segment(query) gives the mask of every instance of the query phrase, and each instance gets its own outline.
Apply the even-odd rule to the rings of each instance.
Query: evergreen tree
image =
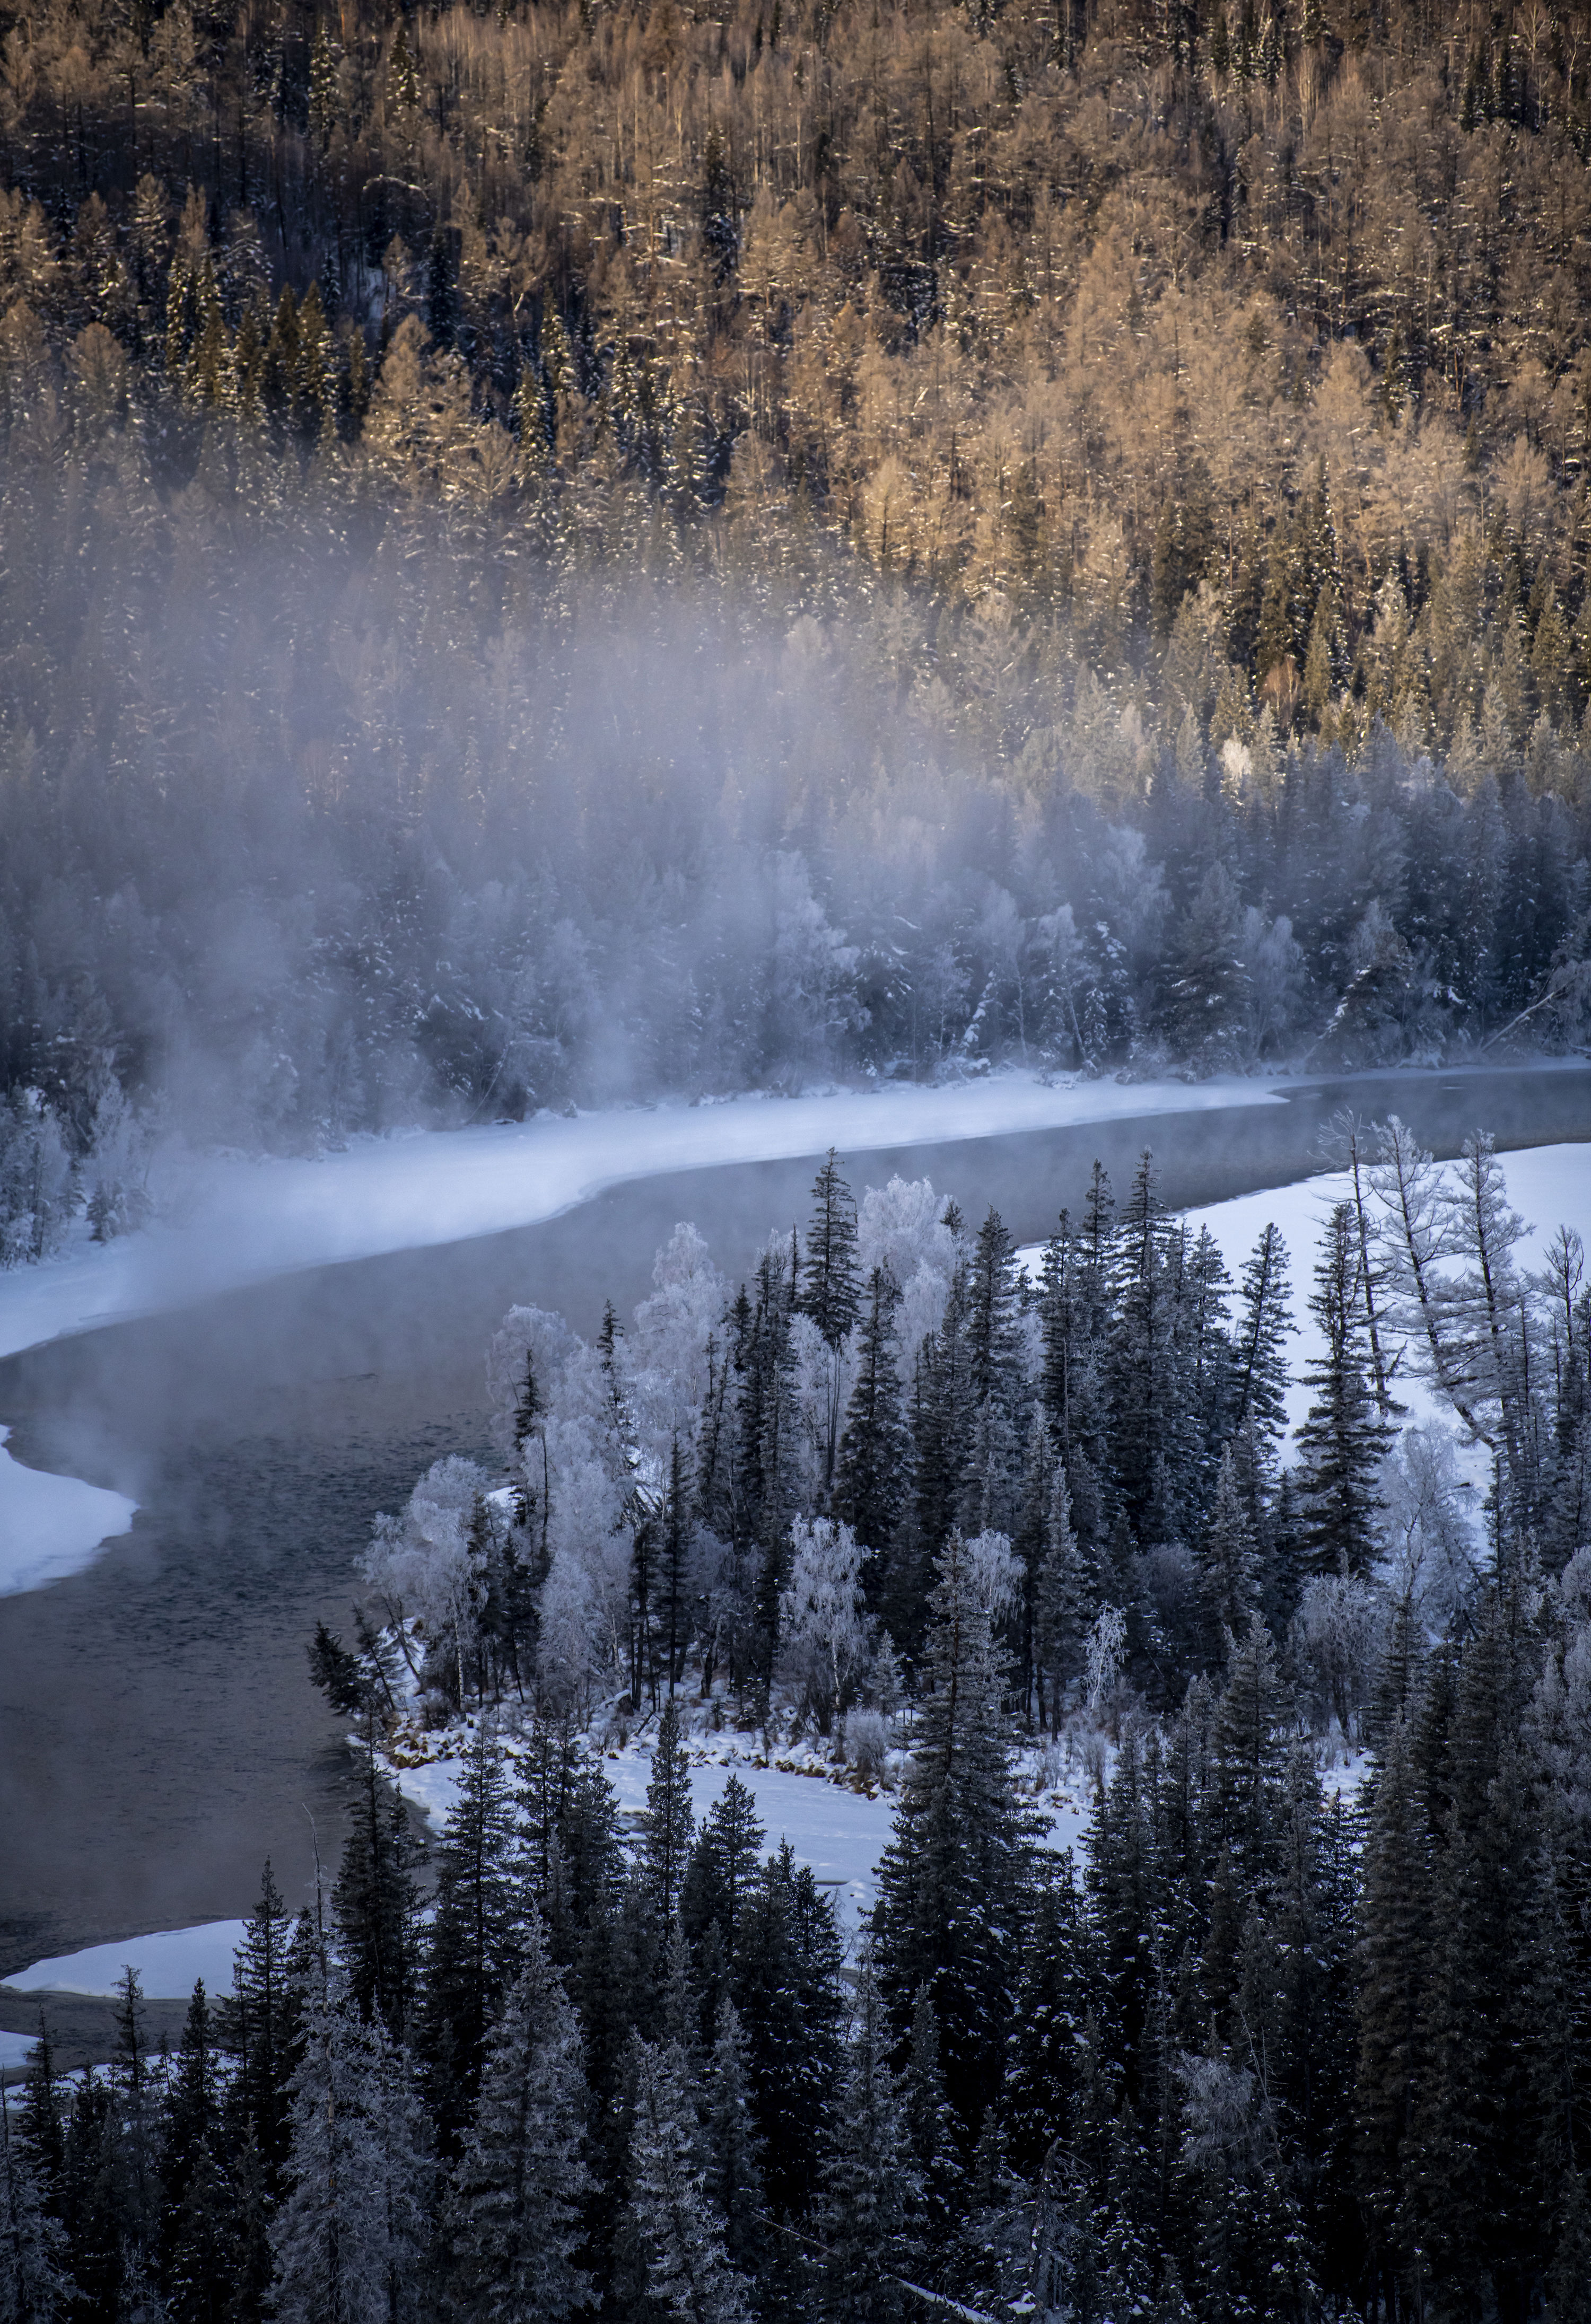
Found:
[[[813,1186],[813,1215],[808,1232],[797,1305],[800,1312],[809,1315],[828,1345],[837,1350],[856,1324],[862,1302],[856,1259],[857,1233],[856,1205],[850,1189],[838,1171],[835,1149],[830,1148]]]
[[[1052,2147],[1068,2141],[1076,2100],[1083,2015],[1083,1969],[1080,1918],[1070,1857],[1067,1855],[1042,1886],[1022,1961],[1021,1985],[1010,2024],[1002,2111],[1013,2167],[1036,2180]]]
[[[355,1999],[365,2016],[379,2013],[393,2040],[402,2043],[413,1998],[417,1904],[412,1868],[415,1852],[401,1794],[384,1788],[376,1762],[374,1726],[365,1735],[355,1810],[332,1901],[340,1958]]]
[[[520,1924],[513,1871],[515,1835],[512,1802],[501,1748],[487,1722],[483,1719],[465,1761],[455,1804],[440,1846],[424,1995],[418,2029],[418,2048],[426,2070],[430,2102],[444,2152],[454,2153],[475,2100],[488,2026],[517,1968]]]
[[[641,1835],[640,1860],[648,1895],[661,1930],[669,1927],[679,1906],[695,1829],[690,1787],[689,1757],[681,1738],[678,1704],[671,1697],[663,1709],[654,1746]]]
[[[270,2232],[277,2266],[272,2313],[284,2324],[400,2324],[419,2315],[419,2262],[423,2245],[428,2192],[423,2118],[408,2083],[403,2053],[393,2050],[378,2020],[367,2026],[329,1971],[322,1969],[304,2003],[303,2052],[292,2082],[291,2142],[286,2191]]]
[[[887,1268],[878,1267],[869,1273],[859,1333],[856,1375],[837,1452],[833,1508],[837,1517],[850,1526],[870,1554],[865,1573],[870,1606],[881,1603],[891,1547],[904,1508],[907,1480],[908,1436],[903,1416],[901,1382],[896,1366],[894,1321],[901,1293]]]
[[[754,1796],[732,1771],[719,1797],[709,1808],[691,1849],[680,1893],[680,1910],[686,1935],[698,1948],[711,1927],[718,1928],[726,1957],[735,1958],[753,1902],[762,1865],[765,1831],[756,1817]]]
[[[953,1533],[937,1568],[918,1729],[889,1846],[881,1860],[873,1927],[880,1984],[902,2034],[918,1993],[930,1991],[939,2020],[947,2092],[968,2145],[997,2094],[1026,1915],[1031,1901],[1031,1821],[1017,1800],[997,1651],[965,1541]]]
[[[586,2097],[578,2024],[558,1970],[548,1958],[540,1924],[532,1916],[524,1938],[523,1965],[491,2032],[476,2116],[465,2139],[448,2204],[454,2296],[463,2313],[487,2320],[534,2316],[557,2324],[585,2308],[588,2286],[576,2262],[583,2234],[581,2207],[593,2184],[580,2155]]]
[[[173,2318],[180,2324],[220,2324],[231,2308],[231,2281],[236,2256],[234,2196],[225,2142],[221,2088],[211,2015],[201,1980],[196,1985],[184,2026],[176,2070],[165,2102],[162,2176],[167,2193],[163,2221],[164,2277]]]
[[[0,2105],[0,2317],[5,2324],[53,2324],[64,2313],[69,2288],[62,2266],[66,2239],[60,2225],[48,2211],[32,2162],[25,2150],[8,2105]]]
[[[746,2284],[726,2256],[723,2225],[707,2191],[707,2169],[699,2154],[695,2114],[687,2088],[684,2061],[675,2052],[636,2043],[634,2124],[631,2144],[631,2205],[644,2258],[646,2288],[664,2313],[686,2324],[749,2324],[751,2310]]]
[[[919,2193],[903,2103],[890,2062],[891,2038],[885,2009],[869,1956],[865,1951],[856,1981],[846,2065],[837,2098],[819,2210],[819,2225],[826,2248],[823,2276],[824,2314],[848,2324],[893,2324],[907,2312],[898,2278],[910,2273],[915,2250],[912,2228]]]
[[[1300,1454],[1300,1548],[1307,1563],[1316,1572],[1362,1576],[1371,1569],[1376,1552],[1377,1471],[1393,1433],[1377,1412],[1364,1373],[1361,1351],[1364,1328],[1360,1294],[1357,1240],[1352,1204],[1335,1205],[1316,1270],[1316,1288],[1309,1304],[1326,1341],[1325,1354],[1303,1377],[1318,1393],[1299,1434]]]
[[[237,2064],[227,2091],[228,2110],[255,2141],[267,2191],[273,2192],[288,2149],[291,2080],[298,2059],[300,1999],[289,1969],[291,1923],[266,1858],[259,1901],[245,1926],[244,1939],[235,1957],[232,2004],[225,2017],[225,2036]]]
[[[822,2133],[838,2069],[844,2006],[840,1977],[845,1951],[833,1903],[817,1886],[809,1866],[797,1865],[788,1840],[766,1861],[731,1966],[730,1983],[743,2034],[768,2209],[775,2218],[797,2218],[808,2209],[820,2161]]]
[[[762,2244],[763,2183],[742,2030],[731,1997],[725,1992],[718,2004],[716,2037],[706,2082],[707,2193],[724,2225],[726,2254],[732,2266],[755,2281]]]

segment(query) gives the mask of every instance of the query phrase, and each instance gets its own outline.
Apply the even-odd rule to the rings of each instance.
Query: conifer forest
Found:
[[[1577,0],[0,0],[0,1284],[147,1227],[158,1156],[321,1157],[373,1133],[472,1129],[671,1101],[988,1079],[1164,1081],[1568,1060],[1591,1044],[1591,11]],[[347,1829],[305,1900],[266,1862],[228,1995],[195,1987],[179,2044],[161,2047],[129,1968],[112,2062],[65,2070],[48,2024],[0,2104],[0,2324],[1591,2324],[1591,1279],[1573,1226],[1532,1245],[1487,1130],[1436,1161],[1402,1121],[1339,1113],[1309,1248],[1268,1224],[1241,1265],[1164,1204],[1152,1153],[1019,1254],[998,1213],[828,1161],[741,1282],[680,1222],[640,1305],[587,1340],[549,1307],[510,1305],[485,1355],[493,1442],[443,1453],[370,1534],[350,1622],[306,1637],[310,1672],[350,1744]],[[692,1775],[729,1748],[887,1818],[866,1909],[819,1881],[735,1773],[704,1809]],[[450,1803],[428,1837],[398,1779],[446,1763]],[[622,1804],[610,1768],[645,1748],[645,1807]]]
[[[654,1295],[587,1344],[548,1310],[512,1308],[490,1349],[497,1463],[446,1455],[374,1532],[352,1642],[319,1626],[310,1666],[358,1748],[342,1864],[294,1919],[266,1869],[227,2000],[196,1989],[177,2053],[153,2057],[127,1971],[118,2063],[67,2088],[42,2042],[5,2135],[0,2281],[17,2319],[1584,2319],[1591,2278],[1585,2103],[1591,2062],[1591,1305],[1579,1237],[1561,1231],[1531,1272],[1489,1139],[1437,1166],[1398,1121],[1338,1124],[1350,1194],[1323,1221],[1306,1297],[1319,1329],[1294,1462],[1279,1465],[1293,1304],[1291,1255],[1269,1224],[1234,1282],[1213,1240],[1163,1213],[1150,1153],[1119,1198],[1097,1168],[1085,1210],[1021,1265],[997,1213],[974,1226],[921,1181],[852,1192],[831,1154],[805,1231],[771,1236],[750,1282],[732,1288],[689,1224],[659,1253]],[[758,1767],[804,1736],[835,1778],[893,1799],[872,1910],[851,1930],[787,1840],[772,1849],[741,1777],[694,1812],[691,1744],[729,1729]],[[427,1861],[390,1780],[439,1730],[460,1766],[456,1804]],[[1090,1803],[1081,1851],[1057,1850],[1040,1803],[1061,1758],[1080,1751]],[[644,1811],[621,1814],[604,1756],[638,1724],[652,1738]],[[1455,1459],[1459,1432],[1482,1460],[1481,1510]]]

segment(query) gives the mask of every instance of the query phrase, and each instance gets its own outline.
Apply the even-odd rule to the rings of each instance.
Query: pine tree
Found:
[[[60,2224],[47,2210],[32,2162],[25,2151],[8,2105],[0,2105],[0,2317],[5,2324],[54,2324],[65,2310],[69,2287],[62,2268],[67,2240]]]
[[[837,1517],[849,1524],[870,1554],[865,1576],[871,1607],[882,1601],[889,1554],[906,1500],[908,1439],[903,1416],[901,1381],[895,1361],[894,1317],[901,1292],[886,1268],[874,1268],[869,1275],[860,1327],[856,1375],[837,1452],[833,1508]]]
[[[533,2315],[557,2324],[585,2308],[589,2286],[576,2263],[583,2235],[582,2205],[594,2184],[581,2157],[586,2094],[578,2024],[559,1972],[548,1957],[540,1923],[532,1917],[524,1938],[523,1965],[492,2030],[482,2075],[479,2102],[455,2173],[448,2207],[455,2299],[469,2316],[498,2320]]]
[[[1232,1424],[1235,1428],[1249,1428],[1261,1443],[1272,1443],[1285,1426],[1286,1363],[1281,1342],[1290,1329],[1287,1245],[1273,1223],[1267,1223],[1242,1271],[1239,1286],[1240,1315],[1234,1335]]]
[[[755,2281],[762,2244],[763,2184],[742,2027],[731,1997],[725,1992],[718,2003],[715,2042],[706,2081],[707,2192],[724,2225],[726,2252],[731,2265]]]
[[[719,1798],[709,1807],[691,1850],[680,1894],[680,1914],[687,1937],[698,1947],[714,1925],[719,1930],[727,1958],[734,1959],[752,1904],[762,1864],[765,1833],[756,1817],[754,1796],[732,1771]]]
[[[162,2176],[167,2193],[163,2219],[164,2275],[173,2317],[181,2324],[220,2324],[230,2310],[231,2278],[236,2252],[232,2190],[224,2136],[221,2089],[211,2015],[201,1980],[196,1985],[183,2030],[176,2072],[166,2098]]]
[[[836,2105],[829,2151],[825,2164],[817,2224],[826,2248],[823,2273],[824,2313],[840,2324],[894,2324],[906,2311],[897,2278],[910,2273],[915,2252],[912,2225],[920,2197],[902,2098],[889,2061],[892,2035],[870,1957],[865,1951],[857,1976],[847,2061]]]
[[[1207,1620],[1207,1650],[1212,1662],[1221,1662],[1223,1632],[1235,1637],[1245,1630],[1259,1608],[1260,1554],[1240,1486],[1231,1444],[1222,1452],[1214,1501],[1199,1549]]]
[[[288,2148],[289,2089],[298,2054],[300,1999],[289,1971],[291,1923],[267,1858],[263,1872],[260,1900],[245,1925],[244,1939],[235,1957],[233,2001],[225,2017],[224,2035],[236,2060],[236,2070],[227,2091],[229,2109],[255,2139],[267,2191],[273,2192]]]
[[[292,2081],[291,2141],[287,2190],[270,2231],[277,2267],[272,2313],[283,2324],[400,2324],[419,2315],[419,2270],[428,2195],[423,2117],[408,2083],[404,2056],[391,2046],[378,2020],[366,2027],[347,1994],[322,1966],[305,2001],[303,2051]]]
[[[678,2053],[638,2042],[635,2050],[635,2105],[631,2145],[631,2206],[645,2263],[647,2290],[665,2313],[686,2324],[749,2324],[751,2310],[746,2286],[726,2255],[723,2224],[707,2193],[707,2171],[698,2151],[695,2113],[686,2085],[684,2062]]]
[[[1017,1801],[998,1655],[964,1540],[953,1533],[937,1569],[917,1734],[889,1845],[881,1861],[873,1926],[880,1983],[902,2034],[919,1991],[929,1989],[939,2018],[947,2093],[969,2144],[998,2090],[1024,1922],[1031,1899],[1031,1821]]]
[[[430,2100],[444,2152],[455,2152],[476,2098],[487,2030],[517,1966],[520,1923],[513,1871],[515,1835],[512,1802],[500,1745],[484,1719],[466,1758],[455,1805],[440,1847],[434,1908],[417,2046],[426,2070]]]
[[[810,1316],[830,1348],[838,1349],[856,1322],[862,1302],[856,1262],[857,1233],[856,1205],[849,1186],[838,1172],[835,1149],[830,1148],[813,1187],[814,1213],[808,1232],[798,1302],[799,1311]]]
[[[745,2042],[768,2209],[774,2218],[799,2217],[809,2205],[820,2159],[822,2132],[838,2070],[844,2005],[840,1978],[846,1951],[832,1901],[818,1888],[809,1866],[797,1864],[787,1840],[766,1861],[730,1967],[730,1982]]]
[[[663,1708],[653,1751],[642,1830],[640,1859],[647,1893],[661,1930],[669,1927],[679,1905],[695,1828],[691,1799],[689,1757],[681,1738],[678,1704],[671,1697]]]
[[[376,1764],[373,1724],[366,1734],[356,1803],[333,1898],[340,1958],[362,2015],[379,2014],[393,2041],[403,2041],[415,1981],[415,1929],[417,1903],[412,1868],[415,1852],[402,1797],[395,1790],[386,1797]]]
[[[967,1283],[967,1436],[960,1508],[962,1525],[969,1536],[993,1527],[1010,1534],[1016,1530],[1018,1482],[1021,1464],[1022,1379],[1018,1290],[1013,1241],[997,1212],[990,1210],[977,1233]]]
[[[1068,2143],[1075,2105],[1082,2032],[1083,1972],[1080,1916],[1070,1858],[1066,1855],[1043,1885],[1023,1957],[1021,1984],[1009,2030],[1002,2110],[1012,2163],[1018,2172],[1036,2180],[1053,2145]]]
[[[1303,1377],[1318,1393],[1298,1435],[1300,1452],[1300,1545],[1307,1563],[1316,1572],[1362,1576],[1371,1569],[1376,1554],[1377,1471],[1393,1432],[1376,1411],[1365,1376],[1361,1352],[1364,1329],[1360,1294],[1357,1236],[1352,1204],[1334,1206],[1316,1270],[1316,1289],[1309,1304],[1325,1335],[1326,1353]]]

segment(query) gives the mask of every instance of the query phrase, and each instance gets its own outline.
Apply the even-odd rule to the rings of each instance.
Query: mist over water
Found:
[[[358,1555],[377,1509],[397,1508],[429,1462],[451,1451],[488,1459],[484,1352],[490,1333],[514,1301],[557,1308],[590,1334],[608,1297],[624,1314],[650,1289],[652,1258],[680,1218],[695,1218],[731,1280],[745,1271],[769,1228],[806,1216],[812,1164],[800,1160],[690,1172],[632,1183],[541,1226],[287,1277],[184,1311],[39,1347],[0,1365],[0,1407],[15,1419],[18,1452],[134,1494],[142,1505],[132,1533],[85,1574],[0,1606],[0,1827],[9,1835],[0,1887],[0,1963],[10,1967],[117,1934],[235,1914],[249,1906],[266,1851],[291,1896],[309,1880],[317,1831],[323,1858],[335,1855],[347,1759],[338,1729],[309,1683],[302,1646],[318,1617],[346,1627]],[[1143,1145],[1152,1146],[1169,1204],[1195,1204],[1309,1174],[1323,1126],[1345,1098],[1366,1117],[1398,1110],[1438,1152],[1451,1152],[1479,1121],[1494,1128],[1500,1147],[1591,1138],[1591,1072],[1399,1077],[1286,1089],[1286,1103],[845,1157],[855,1186],[925,1175],[975,1218],[993,1202],[1020,1240],[1042,1236],[1063,1203],[1078,1209],[1096,1156],[1124,1184]]]

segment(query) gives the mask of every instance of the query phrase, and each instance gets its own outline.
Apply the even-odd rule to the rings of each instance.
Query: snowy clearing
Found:
[[[16,1462],[4,1447],[10,1430],[0,1423],[0,1595],[38,1588],[79,1569],[105,1541],[129,1530],[137,1505],[123,1495],[72,1478],[33,1470]]]
[[[200,1977],[211,1996],[232,1991],[234,1953],[243,1940],[245,1924],[240,1920],[227,1920],[100,1944],[67,1956],[41,1960],[5,1980],[10,1989],[23,1991],[58,1991],[100,1997],[114,1995],[127,1965],[138,1972],[146,1998],[186,1998]]]
[[[1200,1084],[1042,1081],[1030,1074],[1010,1074],[953,1088],[886,1087],[874,1092],[621,1110],[513,1125],[363,1139],[315,1160],[191,1159],[168,1171],[158,1223],[106,1246],[91,1243],[85,1229],[60,1259],[0,1274],[0,1358],[61,1335],[176,1307],[281,1274],[505,1231],[547,1220],[618,1183],[673,1171],[902,1144],[948,1142],[1151,1113],[1279,1103],[1272,1087],[1236,1078]],[[23,1469],[0,1452],[0,1595],[41,1586],[88,1565],[106,1538],[129,1529],[135,1505],[71,1479]]]
[[[816,1882],[835,1897],[843,1926],[853,1934],[876,1899],[876,1865],[892,1834],[898,1794],[881,1789],[867,1794],[822,1774],[809,1746],[805,1764],[765,1764],[746,1747],[750,1738],[729,1732],[717,1736],[698,1733],[690,1738],[692,1804],[698,1826],[734,1774],[753,1795],[770,1851],[787,1839],[798,1863],[810,1867]],[[439,1830],[456,1798],[461,1759],[448,1756],[415,1767],[393,1764],[388,1769],[402,1791]],[[631,1825],[643,1810],[652,1773],[652,1744],[645,1738],[632,1738],[620,1748],[603,1753],[602,1770],[615,1794],[621,1814]],[[1071,1849],[1079,1862],[1089,1806],[1080,1777],[1071,1792],[1058,1787],[1039,1803],[1049,1825],[1049,1846]]]

